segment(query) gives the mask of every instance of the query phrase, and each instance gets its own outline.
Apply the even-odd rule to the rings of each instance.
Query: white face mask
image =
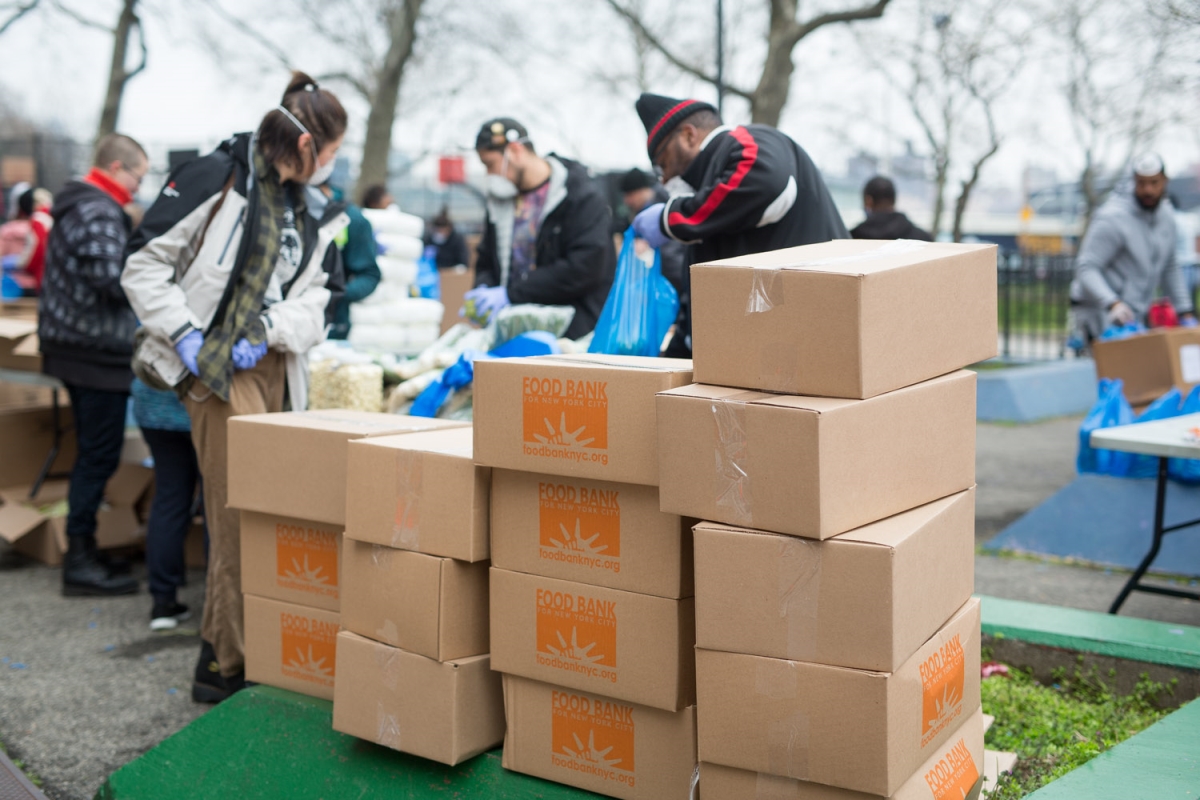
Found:
[[[695,189],[680,176],[676,176],[665,183],[664,188],[668,191],[669,196],[674,197],[682,195],[691,195],[695,194]]]
[[[311,186],[320,186],[328,180],[334,169],[337,154],[322,166],[319,161],[319,155],[315,145],[315,139],[305,126],[287,109],[279,104],[277,109],[287,117],[302,133],[309,134],[315,168],[313,174],[307,179],[306,183]]]
[[[488,174],[485,178],[485,186],[487,194],[494,199],[503,201],[515,198],[518,193],[518,189],[514,182],[506,177],[507,168],[507,150],[505,150],[498,174]]]

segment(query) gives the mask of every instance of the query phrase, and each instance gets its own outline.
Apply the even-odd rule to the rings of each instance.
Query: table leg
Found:
[[[52,445],[36,479],[31,488],[29,498],[34,499],[47,478],[60,451],[63,433],[61,418],[58,388],[53,388],[52,393],[52,411],[53,433]]]
[[[1156,491],[1156,499],[1153,529],[1153,539],[1151,548],[1116,598],[1109,610],[1109,614],[1116,614],[1132,591],[1137,587],[1141,579],[1155,559],[1160,549],[1164,535],[1164,516],[1165,496],[1168,477],[1168,459],[1161,456],[1158,460],[1158,467]]]

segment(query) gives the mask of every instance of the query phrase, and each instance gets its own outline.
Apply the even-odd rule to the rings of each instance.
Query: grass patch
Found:
[[[1085,674],[1077,664],[1072,672],[1060,667],[1051,686],[1043,685],[1027,673],[1012,669],[1009,677],[993,676],[982,682],[983,711],[997,718],[986,736],[986,745],[991,749],[1016,753],[1019,757],[1013,772],[1003,775],[987,800],[1017,800],[1083,764],[1154,723],[1175,709],[1159,708],[1159,698],[1173,693],[1173,686],[1152,682],[1143,674],[1133,693],[1123,696],[1115,694],[1094,668]]]
[[[35,772],[31,771],[28,767],[22,760],[9,757],[16,768],[21,771],[32,784],[40,789],[43,788],[43,781]],[[1,740],[0,743],[0,751],[9,756],[7,748]]]

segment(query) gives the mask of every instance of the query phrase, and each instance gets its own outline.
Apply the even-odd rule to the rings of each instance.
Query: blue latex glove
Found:
[[[1194,316],[1186,315],[1184,317],[1180,318],[1179,325],[1185,328],[1192,328],[1196,327],[1200,324]]]
[[[3,256],[0,260],[0,266],[5,271],[15,271],[18,265],[19,260],[19,256],[15,254]]]
[[[667,242],[668,238],[661,228],[661,220],[664,207],[664,203],[657,203],[647,207],[637,214],[632,223],[635,233],[652,247],[657,249]]]
[[[498,312],[511,304],[507,294],[507,290],[503,287],[493,287],[481,286],[468,291],[464,296],[464,300],[473,302],[477,317],[491,321]],[[465,307],[459,314],[465,316]]]
[[[256,345],[251,343],[243,337],[235,343],[232,349],[232,359],[237,370],[247,370],[253,368],[267,352],[268,348],[266,342]]]
[[[175,344],[175,349],[186,367],[194,375],[198,375],[197,356],[203,344],[203,334],[199,331],[193,329]]]

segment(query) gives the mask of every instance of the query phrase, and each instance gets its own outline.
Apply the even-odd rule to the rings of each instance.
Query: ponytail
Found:
[[[293,71],[290,81],[279,104],[305,127],[312,136],[314,145],[318,152],[329,142],[337,140],[344,134],[347,126],[347,114],[334,93],[319,86],[315,80],[304,72]],[[257,149],[269,165],[282,161],[297,169],[301,168],[298,140],[303,131],[278,107],[267,112],[260,124],[257,135]]]

